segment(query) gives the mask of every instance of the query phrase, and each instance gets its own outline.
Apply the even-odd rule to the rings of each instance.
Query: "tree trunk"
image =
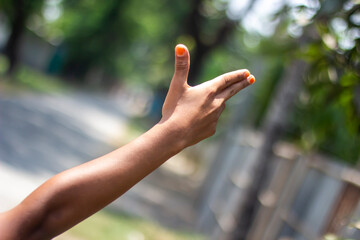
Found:
[[[206,18],[201,15],[200,11],[203,0],[193,0],[192,3],[192,9],[188,17],[188,20],[185,31],[194,38],[195,42],[195,51],[192,55],[191,66],[189,74],[189,78],[188,83],[193,86],[198,80],[201,73],[201,70],[208,55],[212,50],[224,43],[229,36],[233,33],[236,28],[236,26],[240,24],[247,14],[253,7],[257,0],[251,0],[243,12],[239,16],[236,20],[231,20],[227,18],[223,20],[223,24],[215,32],[214,36],[214,40],[210,42],[205,42],[201,37],[201,26],[199,26],[200,23],[206,21]]]
[[[27,17],[24,10],[23,4],[23,0],[17,0],[16,2],[17,8],[15,12],[14,13],[14,17],[11,22],[11,33],[7,42],[4,49],[4,54],[8,57],[9,63],[9,67],[7,70],[7,74],[10,75],[13,73],[16,67],[18,62],[19,48],[20,43],[22,34],[25,27],[26,19]]]
[[[296,60],[287,68],[280,85],[270,105],[267,116],[265,120],[264,134],[263,141],[259,149],[255,158],[255,163],[252,175],[253,177],[252,184],[246,191],[244,199],[239,207],[238,213],[237,226],[230,239],[245,240],[255,218],[257,209],[260,205],[258,197],[266,180],[271,164],[273,146],[280,138],[286,126],[288,116],[294,105],[296,99],[303,85],[303,77],[306,70],[306,63],[300,60]]]
[[[236,25],[240,20],[236,21],[225,19],[222,24],[214,33],[214,40],[210,42],[204,42],[201,36],[201,30],[202,26],[199,25],[207,19],[201,15],[200,10],[202,6],[203,0],[194,0],[192,3],[191,11],[189,14],[187,23],[185,27],[185,32],[193,37],[195,42],[195,50],[192,55],[191,66],[189,74],[189,78],[188,83],[193,86],[197,82],[201,72],[201,70],[207,57],[209,52],[218,46],[224,43],[228,36],[236,29]]]

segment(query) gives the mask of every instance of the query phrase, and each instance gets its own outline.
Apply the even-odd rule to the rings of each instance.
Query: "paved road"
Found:
[[[104,97],[85,94],[59,95],[47,95],[28,94],[19,96],[0,96],[0,211],[8,208],[21,199],[40,183],[49,177],[68,168],[92,159],[113,149],[110,143],[124,132],[127,117],[125,113],[118,108],[114,102]],[[15,196],[10,195],[5,189],[11,190]]]
[[[113,99],[103,96],[96,96],[88,94],[51,95],[32,94],[9,96],[0,95],[0,212],[8,209],[17,204],[44,181],[54,174],[97,157],[114,149],[113,143],[125,133],[128,115],[123,106],[119,106],[119,99]],[[114,209],[123,210],[144,217],[157,220],[171,227],[191,229],[194,218],[194,213],[191,205],[194,191],[193,183],[171,173],[164,168],[156,171],[110,206]]]

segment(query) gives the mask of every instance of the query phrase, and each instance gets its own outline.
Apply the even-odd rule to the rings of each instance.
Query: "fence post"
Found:
[[[307,171],[307,160],[304,156],[299,156],[296,160],[295,166],[294,166],[286,185],[279,197],[279,200],[276,207],[273,215],[269,222],[264,234],[261,239],[264,240],[272,240],[276,238],[279,231],[282,225],[282,220],[285,213],[285,215],[289,212],[289,208],[296,195],[296,194],[304,179],[306,175]]]

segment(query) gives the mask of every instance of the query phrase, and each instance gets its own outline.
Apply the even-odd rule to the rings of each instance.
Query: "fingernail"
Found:
[[[255,81],[255,77],[252,75],[250,75],[247,79],[247,81],[250,83],[248,84],[253,84]]]
[[[249,77],[250,73],[248,70],[245,70],[244,72],[244,76],[245,78]]]
[[[186,51],[184,47],[180,45],[177,45],[175,51],[176,49],[176,55],[179,56],[183,56],[185,52]]]

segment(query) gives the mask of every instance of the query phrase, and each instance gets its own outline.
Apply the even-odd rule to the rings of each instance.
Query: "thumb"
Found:
[[[178,44],[175,48],[175,71],[173,79],[173,81],[183,84],[187,82],[188,73],[189,71],[190,59],[190,55],[188,50],[186,46],[182,44]]]

